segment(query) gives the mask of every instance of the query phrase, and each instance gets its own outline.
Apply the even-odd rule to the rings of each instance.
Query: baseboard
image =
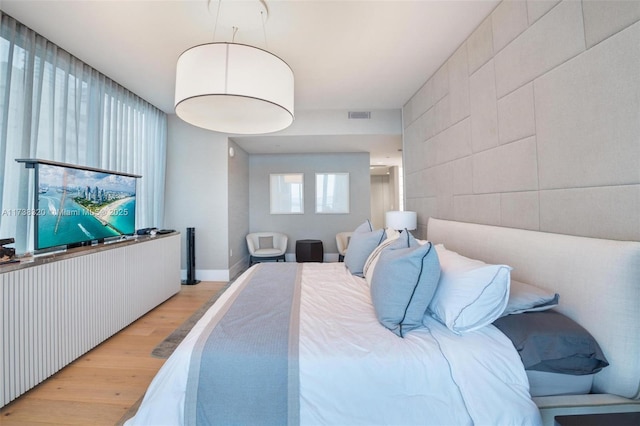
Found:
[[[248,257],[244,257],[238,261],[230,267],[229,273],[230,279],[237,277],[239,275],[247,269],[249,265],[249,261]]]

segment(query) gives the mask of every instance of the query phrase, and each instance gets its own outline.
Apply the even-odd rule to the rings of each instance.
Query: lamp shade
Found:
[[[386,227],[391,228],[397,230],[415,230],[417,227],[417,213],[410,211],[387,211],[385,219]]]
[[[175,96],[175,112],[183,120],[198,127],[225,133],[246,134],[258,134],[274,132],[288,127],[294,120],[294,77],[291,68],[280,58],[264,50],[243,44],[221,42],[205,44],[193,47],[182,53],[177,62]]]

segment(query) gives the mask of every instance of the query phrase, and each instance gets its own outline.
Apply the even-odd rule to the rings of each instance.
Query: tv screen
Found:
[[[78,168],[65,165],[37,163],[36,170],[36,183],[35,248],[37,250],[60,246],[75,246],[96,240],[101,241],[115,237],[135,234],[136,177],[116,173]]]

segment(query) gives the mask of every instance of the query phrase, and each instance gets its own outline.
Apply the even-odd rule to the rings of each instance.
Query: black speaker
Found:
[[[201,281],[195,279],[195,228],[191,227],[187,229],[187,279],[182,281],[182,284],[189,285],[193,285],[198,283]]]

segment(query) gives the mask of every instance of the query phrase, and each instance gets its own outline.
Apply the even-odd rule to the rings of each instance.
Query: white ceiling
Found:
[[[458,47],[496,6],[499,0],[340,0],[267,0],[269,15],[265,25],[238,31],[234,41],[266,48],[286,61],[295,72],[295,110],[370,110],[399,109]],[[193,45],[214,41],[232,41],[230,16],[235,3],[246,4],[247,0],[224,0],[214,38],[217,4],[214,0],[142,0],[0,0],[0,9],[7,13],[167,113],[173,113],[175,66],[179,54]],[[363,138],[349,137],[337,141],[335,135],[320,144],[317,136],[310,140],[288,136],[278,137],[277,133],[256,144],[256,137],[234,139],[250,153],[309,152],[310,142],[314,152],[370,151],[372,164],[383,161],[396,165],[400,154],[397,150],[398,136],[391,150],[397,157],[387,159],[389,152],[377,152],[386,145],[376,137],[368,148]]]

